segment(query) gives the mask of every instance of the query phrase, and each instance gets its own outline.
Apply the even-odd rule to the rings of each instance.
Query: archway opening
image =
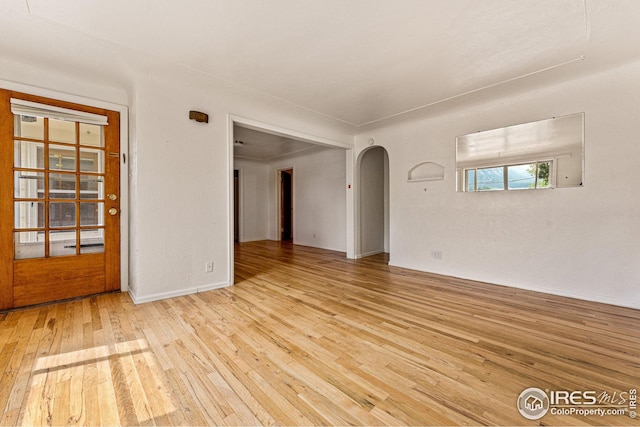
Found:
[[[359,168],[358,215],[358,235],[356,239],[356,253],[359,258],[390,252],[389,197],[389,159],[387,151],[382,147],[376,146],[367,149],[360,154],[358,164]]]

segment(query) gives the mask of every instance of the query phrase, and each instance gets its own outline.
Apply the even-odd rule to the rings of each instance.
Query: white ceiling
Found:
[[[582,59],[612,63],[640,57],[640,0],[172,0],[2,0],[0,19],[0,53],[4,58],[37,59],[66,67],[72,66],[101,77],[115,76],[125,82],[128,71],[144,58],[171,62],[268,95],[336,119],[359,126],[536,73]]]
[[[321,146],[303,141],[286,137],[281,135],[277,135],[238,126],[234,126],[234,157],[236,158],[260,161],[270,161],[294,155],[298,155],[322,148]]]

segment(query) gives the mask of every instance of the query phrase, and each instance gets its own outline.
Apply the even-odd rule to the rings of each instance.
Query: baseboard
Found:
[[[376,250],[360,254],[359,258],[364,258],[366,257],[380,254],[385,253],[384,249],[379,249],[381,250]]]
[[[257,238],[244,238],[238,242],[241,243],[245,243],[258,241],[269,240],[269,239],[265,237],[261,238],[255,237]]]
[[[230,286],[228,282],[207,284],[196,287],[161,293],[142,296],[138,296],[130,289],[129,294],[135,305],[171,298],[203,292],[211,290],[218,289]]]

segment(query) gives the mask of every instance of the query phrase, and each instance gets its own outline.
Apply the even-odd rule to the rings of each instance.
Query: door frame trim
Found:
[[[115,111],[120,114],[120,208],[120,289],[123,293],[129,290],[129,164],[130,160],[129,151],[129,125],[128,106],[111,102],[98,100],[77,95],[60,92],[53,90],[4,80],[0,79],[0,88],[4,89],[83,105]]]

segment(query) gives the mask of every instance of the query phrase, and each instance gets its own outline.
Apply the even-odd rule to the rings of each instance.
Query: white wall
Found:
[[[509,85],[477,97],[472,96],[363,129],[356,139],[356,152],[366,149],[370,137],[388,150],[391,174],[391,264],[398,266],[587,299],[640,308],[640,244],[640,186],[636,185],[640,152],[640,89],[640,62],[571,79],[565,69],[554,84],[531,85],[529,90],[508,91]],[[585,111],[585,187],[531,191],[472,193],[455,192],[455,139],[457,135]],[[425,183],[406,183],[407,170],[423,160],[445,165],[445,180]],[[442,260],[434,259],[432,251],[442,251]]]
[[[296,244],[346,252],[346,174],[345,151],[341,149],[319,147],[311,152],[297,156],[276,160],[270,162],[271,174],[273,178],[270,194],[270,201],[271,211],[276,212],[277,194],[275,180],[276,170],[293,167],[293,219],[294,225],[293,240]],[[271,240],[278,240],[277,232],[276,219],[274,215],[269,233]]]

